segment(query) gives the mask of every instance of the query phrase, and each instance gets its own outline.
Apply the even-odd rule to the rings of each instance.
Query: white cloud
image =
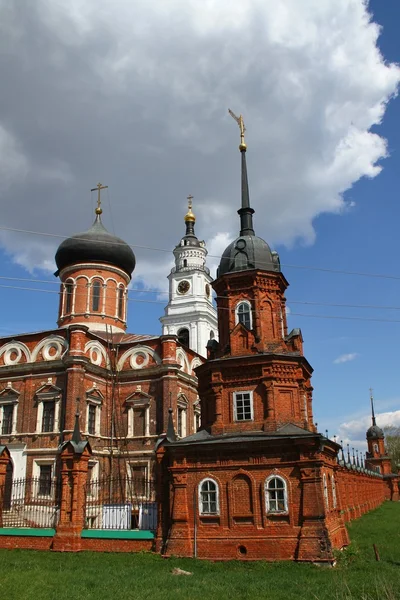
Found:
[[[359,355],[358,353],[346,353],[348,354],[343,354],[336,358],[333,362],[335,364],[340,364],[352,361],[356,359]]]
[[[365,414],[356,419],[352,419],[341,423],[337,431],[338,440],[343,440],[344,445],[349,443],[351,447],[364,451],[366,450],[366,433],[371,424],[371,414]],[[400,427],[400,410],[379,413],[376,413],[376,422],[378,426],[382,428],[390,426]]]
[[[380,160],[388,155],[386,140],[369,129],[382,121],[388,101],[398,88],[400,68],[383,60],[377,45],[379,27],[372,23],[363,0],[252,0],[169,0],[114,0],[88,0],[20,2],[5,6],[0,23],[0,46],[8,55],[2,67],[2,97],[0,107],[0,173],[8,173],[7,210],[2,216],[3,225],[41,231],[45,219],[46,231],[68,234],[88,228],[91,219],[88,191],[100,179],[109,185],[116,233],[131,243],[172,249],[182,233],[181,205],[190,190],[196,198],[198,235],[207,241],[211,255],[220,254],[226,241],[237,235],[240,189],[237,127],[227,113],[227,107],[244,114],[247,128],[248,156],[251,201],[256,210],[255,231],[273,245],[314,242],[313,220],[322,213],[345,214],[348,206],[341,195],[362,177],[375,177],[381,169]],[[57,243],[25,237],[24,252],[11,236],[1,236],[2,244],[29,268],[50,264]],[[138,251],[137,273],[152,286],[167,265],[162,255],[155,260]],[[34,203],[35,213],[24,208]]]

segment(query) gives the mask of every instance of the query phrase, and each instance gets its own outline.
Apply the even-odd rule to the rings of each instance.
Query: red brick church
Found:
[[[56,329],[0,339],[0,547],[21,547],[131,551],[150,548],[166,555],[193,556],[211,559],[333,561],[333,550],[349,544],[345,521],[355,518],[388,499],[398,500],[398,475],[392,474],[382,432],[374,420],[367,434],[369,453],[366,465],[345,457],[338,444],[317,432],[313,419],[311,367],[304,356],[301,330],[287,328],[285,294],[288,283],[281,271],[279,257],[255,232],[248,188],[243,120],[240,116],[241,189],[240,234],[223,253],[213,287],[216,294],[218,333],[210,291],[211,278],[205,266],[206,246],[196,238],[191,203],[185,219],[187,231],[175,249],[176,266],[170,274],[170,302],[162,325],[168,333],[158,337],[126,333],[128,289],[136,259],[129,245],[107,232],[101,220],[100,194],[93,227],[62,242],[56,253],[57,275],[61,280],[58,325]],[[205,330],[209,332],[206,360],[200,355]]]

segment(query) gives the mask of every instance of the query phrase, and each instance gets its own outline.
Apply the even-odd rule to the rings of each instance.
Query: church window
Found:
[[[233,396],[234,400],[234,417],[235,421],[246,421],[253,420],[253,396],[252,392],[248,391],[249,392],[235,392]]]
[[[95,435],[96,431],[96,406],[93,404],[89,404],[88,407],[88,433],[92,435]]]
[[[215,515],[219,514],[219,492],[217,483],[211,479],[205,479],[200,483],[199,488],[199,511],[201,515]]]
[[[287,488],[286,481],[282,477],[273,475],[266,480],[265,486],[266,508],[267,513],[277,513],[288,512],[288,507]]]
[[[93,283],[92,300],[92,311],[99,311],[100,307],[101,289],[101,282],[97,280]]]
[[[55,401],[47,401],[43,403],[42,429],[42,432],[54,432],[55,414]]]
[[[378,445],[376,444],[374,444],[373,448],[375,453],[378,453],[379,451]]]
[[[178,331],[178,340],[181,344],[185,346],[189,346],[189,331],[187,328],[183,328]]]
[[[123,307],[124,299],[124,291],[123,287],[119,287],[118,290],[118,317],[121,319],[123,319],[124,315]]]
[[[334,509],[337,507],[337,503],[336,486],[334,477],[333,474],[331,479],[332,495],[332,501],[333,507]]]
[[[323,474],[323,488],[324,498],[326,506],[326,507],[329,511],[329,501],[328,488],[326,476],[327,475]]]
[[[183,262],[183,266],[186,267],[187,267],[187,259],[184,259]]]
[[[52,464],[42,464],[39,468],[39,477],[38,496],[50,496],[51,492]]]
[[[2,435],[10,435],[12,432],[13,426],[14,404],[4,404],[2,408],[2,422],[1,429]]]
[[[65,313],[67,314],[71,313],[72,309],[72,305],[73,295],[74,284],[70,281],[65,284]]]
[[[182,395],[178,398],[177,415],[177,433],[180,438],[186,437],[187,433],[187,413],[188,403],[185,397]]]
[[[236,323],[242,323],[248,330],[252,329],[252,323],[251,306],[248,301],[242,301],[237,305],[236,310]]]

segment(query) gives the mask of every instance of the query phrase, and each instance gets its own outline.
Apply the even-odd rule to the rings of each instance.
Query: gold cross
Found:
[[[246,130],[243,119],[242,115],[236,116],[231,109],[228,109],[229,114],[235,119],[239,126],[240,132],[241,140],[239,148],[242,152],[242,150],[246,150],[246,144],[244,138],[244,134]]]
[[[188,203],[188,207],[190,211],[192,208],[192,203],[193,197],[190,193],[189,196],[187,197]]]
[[[108,189],[108,186],[104,186],[100,183],[98,183],[96,187],[90,190],[93,191],[91,192],[98,190],[97,207],[95,211],[95,212],[97,215],[101,215],[102,214],[101,203],[101,190],[104,189]]]

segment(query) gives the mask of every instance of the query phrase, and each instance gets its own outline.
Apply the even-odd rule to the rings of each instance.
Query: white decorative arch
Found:
[[[191,372],[197,367],[201,365],[203,361],[198,357],[196,357],[192,360],[190,368]]]
[[[68,343],[62,336],[52,335],[45,338],[38,343],[35,347],[32,353],[32,362],[36,362],[40,352],[42,352],[43,360],[48,361],[60,359],[64,355],[68,348]]]
[[[87,342],[84,349],[84,354],[89,353],[89,358],[91,363],[100,367],[103,361],[108,369],[110,365],[109,358],[106,351],[104,347],[101,343],[95,340]]]
[[[186,354],[183,350],[182,348],[178,348],[176,352],[176,359],[177,361],[181,366],[183,370],[184,371],[190,374],[191,373],[191,369],[188,358]]]
[[[96,279],[101,281],[103,285],[104,285],[106,281],[105,281],[104,277],[98,274],[94,274],[96,275],[91,276],[88,280],[90,284],[94,281],[92,280],[96,280]]]
[[[124,365],[128,358],[130,358],[130,367],[133,369],[140,369],[145,368],[148,364],[151,357],[155,361],[157,365],[161,364],[161,359],[159,356],[151,347],[143,345],[131,348],[124,353],[119,360],[117,364],[117,370],[122,370]],[[141,362],[138,361],[139,357],[141,357]]]
[[[32,362],[31,354],[27,346],[22,342],[12,340],[14,341],[9,342],[0,348],[0,357],[4,355],[4,364],[8,366],[18,364],[21,360],[24,355],[27,363]],[[16,354],[16,356],[13,355]]]

